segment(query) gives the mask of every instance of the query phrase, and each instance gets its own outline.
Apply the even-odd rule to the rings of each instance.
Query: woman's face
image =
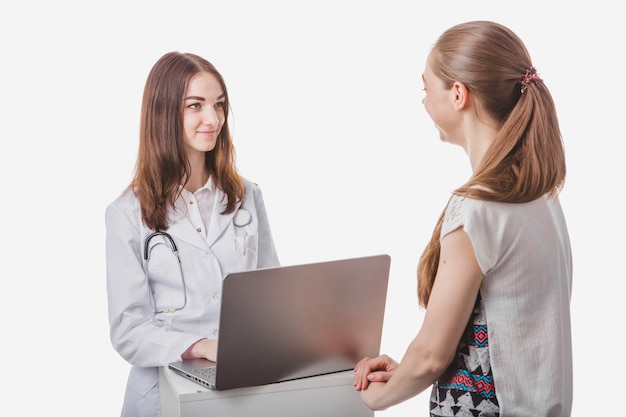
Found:
[[[424,97],[422,101],[426,111],[434,123],[439,132],[441,141],[451,142],[451,134],[453,137],[454,128],[458,126],[454,105],[454,99],[453,90],[444,86],[444,81],[436,76],[432,70],[431,65],[432,53],[428,58],[422,78],[424,86]]]
[[[190,81],[184,98],[183,111],[184,145],[189,158],[194,153],[200,153],[203,158],[205,153],[214,149],[225,119],[224,109],[225,105],[225,94],[219,82],[215,76],[207,72],[199,72]]]

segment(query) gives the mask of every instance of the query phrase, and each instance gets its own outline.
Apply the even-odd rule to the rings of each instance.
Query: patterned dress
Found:
[[[447,416],[478,417],[499,417],[499,409],[493,377],[490,364],[487,322],[485,318],[483,301],[479,293],[472,315],[459,344],[455,358],[448,369],[433,386],[430,401],[430,413],[432,417]]]

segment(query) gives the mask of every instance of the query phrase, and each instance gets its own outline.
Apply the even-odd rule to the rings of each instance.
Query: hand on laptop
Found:
[[[216,362],[217,341],[213,339],[208,339],[204,338],[199,340],[188,348],[181,356],[183,360],[203,358]]]
[[[386,382],[397,367],[398,363],[386,355],[381,355],[375,358],[370,358],[366,357],[357,363],[354,369],[355,373],[354,382],[353,384],[358,392],[367,389],[370,382]]]

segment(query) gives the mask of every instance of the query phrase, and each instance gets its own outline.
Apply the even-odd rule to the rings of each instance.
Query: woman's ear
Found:
[[[454,109],[458,111],[465,109],[469,104],[469,93],[467,87],[462,83],[458,82],[454,82],[452,89]]]

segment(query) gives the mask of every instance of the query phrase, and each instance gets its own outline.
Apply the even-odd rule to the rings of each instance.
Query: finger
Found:
[[[366,360],[365,358],[364,360],[360,361],[355,368],[354,385],[357,390],[358,391],[366,389],[369,384],[368,376],[372,370]]]
[[[369,381],[368,381],[367,377],[362,378],[356,379],[355,386],[356,391],[361,391],[366,390],[369,385]]]
[[[382,371],[378,371],[376,372],[372,372],[367,375],[367,378],[369,382],[385,382],[389,380],[391,376],[391,372]]]
[[[364,384],[368,383],[367,379],[367,375],[368,373],[364,371],[362,367],[358,367],[356,371],[355,370],[354,380],[353,384],[357,391],[364,389]]]

